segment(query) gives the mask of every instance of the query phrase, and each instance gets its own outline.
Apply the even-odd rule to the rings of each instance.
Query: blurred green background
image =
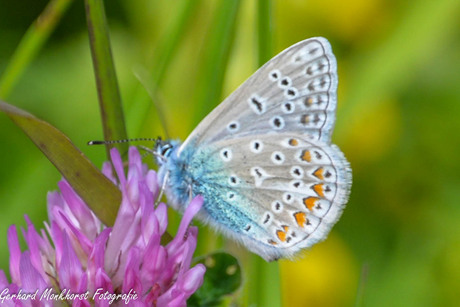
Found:
[[[353,185],[348,207],[326,241],[317,245],[294,261],[280,261],[282,303],[286,306],[458,306],[460,287],[460,99],[460,0],[422,1],[340,0],[276,0],[272,8],[273,52],[277,53],[296,42],[314,36],[324,36],[331,42],[339,66],[339,105],[333,141],[340,146],[352,165]],[[104,148],[85,146],[88,140],[103,139],[83,3],[74,0],[50,38],[9,93],[0,98],[24,109],[49,122],[62,131],[99,167],[105,159]],[[129,137],[156,137],[164,134],[156,108],[145,108],[151,103],[134,72],[158,69],[161,57],[157,52],[168,42],[185,1],[112,0],[105,3],[110,29],[112,48],[125,110]],[[170,137],[184,139],[216,103],[197,105],[197,101],[214,90],[214,80],[208,80],[202,59],[213,56],[206,41],[212,35],[213,23],[219,15],[219,1],[199,0],[181,30],[176,33],[179,43],[161,77],[155,100],[162,106]],[[7,270],[9,257],[5,234],[10,224],[25,226],[23,216],[27,213],[38,229],[46,218],[46,192],[56,189],[60,175],[32,143],[4,114],[0,114],[0,268]],[[230,34],[223,90],[214,94],[223,99],[257,69],[256,1],[240,1],[235,20],[235,30]],[[0,1],[0,77],[10,61],[23,35],[48,2],[44,0]]]

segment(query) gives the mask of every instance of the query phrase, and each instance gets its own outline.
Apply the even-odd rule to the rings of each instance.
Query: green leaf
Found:
[[[91,163],[72,143],[63,133],[48,123],[35,117],[29,113],[7,103],[0,101],[0,109],[7,114],[14,123],[23,130],[26,134],[48,158],[65,178],[77,193],[93,211],[102,222],[107,225],[113,225],[121,200],[121,191]]]
[[[240,286],[242,281],[241,268],[237,259],[228,253],[221,252],[218,252],[196,259],[196,263],[203,263],[206,267],[206,272],[204,278],[203,284],[190,298],[187,302],[187,306],[215,306],[221,303],[225,295],[228,295],[236,291]]]

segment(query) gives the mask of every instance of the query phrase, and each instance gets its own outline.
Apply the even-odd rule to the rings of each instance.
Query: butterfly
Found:
[[[202,195],[205,200],[197,217],[268,261],[286,257],[291,258],[300,251],[326,238],[331,228],[338,220],[348,199],[351,187],[351,170],[349,164],[337,146],[331,144],[331,136],[335,120],[338,81],[336,60],[329,43],[325,38],[317,37],[302,41],[288,48],[267,62],[207,116],[203,120],[183,143],[175,140],[156,142],[154,150],[159,168],[158,173],[169,202],[177,211],[184,211],[193,196]]]

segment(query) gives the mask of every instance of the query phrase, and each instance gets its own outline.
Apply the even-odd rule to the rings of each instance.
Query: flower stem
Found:
[[[279,266],[278,262],[274,262],[268,263],[258,256],[252,254],[251,265],[252,273],[249,277],[249,284],[252,285],[249,297],[250,303],[254,303],[258,306],[281,306],[281,290]],[[273,34],[272,25],[273,21],[272,14],[272,10],[273,4],[271,0],[258,0],[257,5],[257,25],[258,49],[258,68],[267,62],[273,55]]]

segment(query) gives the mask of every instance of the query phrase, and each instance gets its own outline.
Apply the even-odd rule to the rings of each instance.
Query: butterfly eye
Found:
[[[168,153],[172,147],[172,145],[170,144],[165,144],[161,149],[161,156],[165,156],[164,157],[168,155]]]

